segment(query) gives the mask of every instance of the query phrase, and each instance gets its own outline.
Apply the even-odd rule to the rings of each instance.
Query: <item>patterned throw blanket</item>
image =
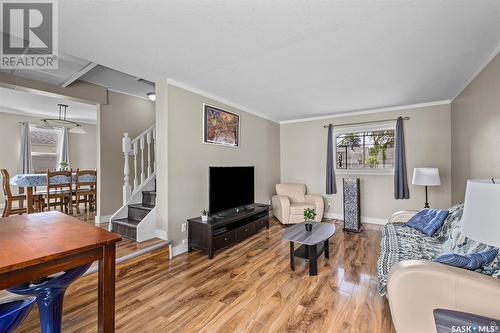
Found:
[[[448,208],[449,214],[442,227],[431,237],[427,236],[419,231],[407,226],[403,223],[399,222],[387,224],[383,229],[381,243],[381,252],[377,262],[377,266],[379,285],[379,291],[381,295],[385,295],[386,291],[387,276],[390,269],[395,263],[405,260],[432,260],[444,253],[456,253],[461,254],[477,252],[491,248],[483,244],[474,241],[464,236],[461,232],[461,218],[463,211],[463,205],[461,204]],[[480,273],[500,278],[500,254],[490,265],[475,270]]]

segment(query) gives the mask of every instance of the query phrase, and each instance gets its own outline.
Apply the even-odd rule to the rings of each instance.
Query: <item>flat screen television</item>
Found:
[[[210,214],[214,214],[231,209],[254,203],[254,166],[238,166],[234,167],[209,167],[209,210]]]

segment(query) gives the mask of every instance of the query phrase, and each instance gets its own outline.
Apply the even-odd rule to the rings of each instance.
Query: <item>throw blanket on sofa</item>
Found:
[[[381,245],[381,253],[377,263],[379,286],[379,291],[381,295],[385,295],[386,291],[386,281],[389,270],[396,263],[405,260],[412,260],[417,259],[432,260],[440,254],[442,250],[442,243],[431,237],[429,237],[417,230],[407,226],[403,223],[392,223],[385,226],[382,234]]]
[[[448,208],[449,214],[442,226],[432,237],[430,237],[417,230],[407,226],[403,223],[391,223],[386,225],[382,232],[380,255],[378,259],[377,266],[379,285],[379,291],[381,295],[385,295],[386,289],[387,276],[390,269],[395,263],[405,260],[432,260],[444,253],[455,253],[462,254],[478,252],[490,248],[490,247],[467,238],[461,232],[461,218],[463,211],[463,205],[461,204]],[[488,266],[479,268],[475,271],[488,275],[500,278],[500,253],[495,260]]]

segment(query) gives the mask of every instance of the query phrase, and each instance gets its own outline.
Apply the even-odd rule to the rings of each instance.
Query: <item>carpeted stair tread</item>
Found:
[[[121,218],[119,219],[113,220],[113,223],[119,224],[125,226],[132,228],[137,228],[137,225],[142,221],[138,220],[129,218]]]
[[[137,203],[139,204],[130,204],[127,206],[134,208],[146,210],[150,211],[156,206],[152,205],[149,205],[141,203]]]

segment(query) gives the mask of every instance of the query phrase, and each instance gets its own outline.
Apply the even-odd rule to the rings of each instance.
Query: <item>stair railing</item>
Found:
[[[126,204],[130,198],[133,192],[137,191],[141,186],[145,184],[147,180],[155,174],[156,170],[155,155],[156,131],[155,124],[147,129],[134,139],[130,138],[128,133],[123,133],[122,144],[122,150],[124,158],[124,167],[123,171],[124,175],[123,194],[123,204]],[[133,161],[133,177],[132,186],[130,183],[130,165],[129,160],[132,155]],[[145,153],[147,153],[147,160],[145,160]],[[137,160],[140,155],[140,161]]]

